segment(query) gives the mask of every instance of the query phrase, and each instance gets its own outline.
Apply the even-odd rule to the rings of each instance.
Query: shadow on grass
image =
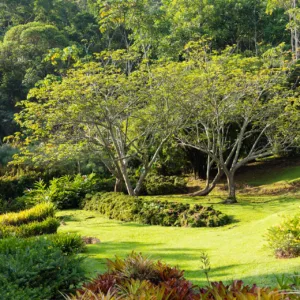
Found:
[[[94,277],[99,273],[104,273],[106,270],[106,263],[107,259],[114,260],[115,256],[122,258],[124,258],[133,251],[142,253],[145,257],[149,257],[155,261],[159,260],[163,262],[166,262],[172,266],[177,266],[177,261],[181,261],[181,263],[178,267],[185,272],[185,277],[194,283],[203,287],[207,285],[207,280],[203,270],[200,258],[200,253],[209,249],[200,249],[195,254],[195,249],[181,248],[156,248],[162,244],[156,243],[126,242],[106,242],[94,245],[89,245],[87,255],[89,255],[85,260],[86,269],[89,277]],[[210,281],[215,281],[214,278],[219,278],[224,281],[225,284],[229,284],[234,280],[241,280],[248,285],[256,284],[259,286],[267,286],[276,287],[277,283],[275,275],[280,275],[283,273],[273,274],[262,274],[250,276],[243,276],[236,275],[233,271],[239,264],[230,264],[219,267],[212,267],[209,273]],[[183,256],[185,261],[194,261],[193,270],[186,268],[182,260]],[[152,255],[148,255],[150,251]],[[226,277],[226,281],[222,279]],[[100,257],[97,257],[98,253]]]
[[[79,218],[75,215],[71,214],[65,214],[67,215],[62,215],[58,217],[60,221],[67,222],[74,222],[81,221],[83,220]]]

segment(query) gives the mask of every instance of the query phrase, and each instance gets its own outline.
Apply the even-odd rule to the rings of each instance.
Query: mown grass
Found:
[[[234,217],[235,222],[224,227],[216,228],[185,228],[153,226],[149,226],[132,223],[125,223],[107,219],[95,212],[89,212],[78,210],[61,211],[57,214],[64,219],[66,226],[61,226],[60,231],[78,232],[82,235],[96,237],[101,240],[101,244],[88,246],[86,265],[87,271],[91,276],[96,272],[103,272],[105,268],[105,258],[112,258],[116,255],[123,257],[132,251],[142,252],[145,256],[150,256],[154,259],[159,259],[185,270],[187,278],[198,284],[205,284],[205,276],[201,270],[200,253],[204,251],[208,253],[212,267],[210,275],[211,280],[223,280],[228,282],[234,279],[241,279],[248,283],[275,286],[276,282],[274,275],[299,271],[300,258],[279,260],[273,257],[272,253],[266,246],[264,235],[269,227],[280,222],[281,214],[293,214],[300,210],[300,196],[294,194],[290,196],[239,196],[239,204],[233,205],[227,205],[221,204],[222,199],[219,195],[205,198],[192,198],[184,196],[175,196],[155,197],[160,199],[209,205],[213,204],[215,208]]]

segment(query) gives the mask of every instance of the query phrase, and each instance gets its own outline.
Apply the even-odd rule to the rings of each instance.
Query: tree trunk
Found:
[[[209,182],[209,178],[207,179],[205,188],[202,190],[189,194],[189,196],[207,196],[216,186],[216,185],[222,176],[223,174],[224,173],[220,171],[219,170],[217,174],[211,183]]]
[[[191,197],[198,196],[205,196],[209,195],[210,192],[215,188],[216,184],[212,185],[211,185],[208,183],[205,188],[199,191],[192,193],[188,194],[188,196],[193,196]]]
[[[122,169],[122,173],[124,180],[125,184],[128,194],[128,195],[133,196],[135,195],[131,183],[129,179],[129,177],[127,173],[127,170],[126,169]]]
[[[123,187],[124,181],[122,179],[118,178],[116,178],[114,189],[114,192],[121,192],[123,191]]]
[[[134,194],[135,196],[139,196],[140,193],[143,185],[143,183],[148,173],[148,169],[145,169],[142,173],[138,181],[134,190]]]
[[[226,173],[227,178],[228,190],[228,198],[223,202],[229,204],[237,203],[236,196],[236,192],[234,176],[234,171],[229,171],[227,175]]]

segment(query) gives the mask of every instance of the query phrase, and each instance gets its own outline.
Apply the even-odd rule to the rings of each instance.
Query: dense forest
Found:
[[[0,128],[2,173],[35,170],[56,174],[95,173],[112,174],[116,179],[115,191],[125,188],[129,194],[139,194],[145,177],[155,169],[161,175],[172,175],[192,171],[209,180],[201,194],[208,194],[219,178],[225,175],[229,186],[229,198],[235,198],[234,175],[240,167],[258,158],[296,153],[298,125],[298,76],[297,61],[299,53],[299,9],[296,1],[228,0],[175,1],[167,0],[106,0],[2,0],[0,20]]]

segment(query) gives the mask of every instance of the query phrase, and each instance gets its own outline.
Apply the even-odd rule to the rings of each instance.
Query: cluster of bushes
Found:
[[[40,180],[34,184],[34,187],[25,191],[25,195],[17,199],[18,201],[27,203],[25,205],[33,205],[41,202],[48,201],[54,203],[58,209],[79,208],[81,201],[87,193],[92,193],[99,190],[108,191],[113,190],[113,179],[111,178],[107,179],[97,178],[95,174],[91,174],[87,176],[78,174],[74,177],[67,175],[58,178],[54,178],[50,181],[48,185],[42,180]]]
[[[144,183],[143,192],[144,194],[151,195],[166,195],[182,193],[188,192],[187,191],[186,181],[185,178],[176,176],[166,176],[150,174],[146,179]]]
[[[11,213],[0,215],[0,239],[9,237],[13,236],[18,237],[29,237],[38,235],[56,233],[58,228],[60,224],[58,220],[54,216],[55,211],[52,203],[42,203],[30,209],[25,210],[17,213]]]
[[[84,245],[80,236],[72,234],[55,234],[53,235],[36,237],[27,239],[11,238],[0,240],[0,299],[64,299],[63,294],[67,293],[71,293],[80,287],[80,283],[85,280],[84,269],[82,265],[83,259],[74,254],[84,250]]]
[[[55,204],[57,208],[61,209],[78,208],[81,206],[81,201],[87,193],[102,192],[111,192],[114,190],[115,178],[102,178],[92,174],[87,176],[79,174],[75,176],[66,175],[58,178],[54,178],[46,182],[42,179],[37,180],[40,176],[37,174],[30,174],[25,176],[6,176],[0,177],[0,213],[15,211],[19,211],[28,207],[44,201],[49,201]],[[146,178],[141,194],[154,195],[163,195],[181,193],[186,193],[186,181],[183,177],[154,175],[152,174]]]
[[[235,281],[230,285],[225,285],[221,282],[212,283],[204,289],[194,285],[189,281],[184,278],[184,272],[176,268],[160,262],[156,262],[144,257],[140,254],[133,253],[123,260],[118,258],[114,261],[108,260],[107,264],[108,270],[105,274],[100,275],[91,282],[86,284],[74,294],[68,297],[68,299],[79,299],[83,300],[98,299],[165,299],[171,300],[208,299],[212,300],[217,299],[225,299],[229,300],[240,299],[290,299],[278,291],[267,288],[260,288],[255,285],[251,286],[244,285],[242,281]]]
[[[219,211],[213,209],[213,207],[206,207],[199,205],[192,206],[189,204],[184,204],[172,202],[154,200],[144,201],[137,197],[128,196],[121,193],[98,193],[96,194],[87,196],[83,208],[87,210],[97,211],[109,218],[128,222],[133,221],[139,222],[143,224],[169,226],[209,227],[221,226],[230,223],[231,219]]]
[[[275,256],[279,258],[288,258],[300,256],[300,215],[299,213],[294,216],[290,217],[285,217],[282,223],[276,226],[272,227],[268,230],[267,239],[270,247],[274,252]]]

